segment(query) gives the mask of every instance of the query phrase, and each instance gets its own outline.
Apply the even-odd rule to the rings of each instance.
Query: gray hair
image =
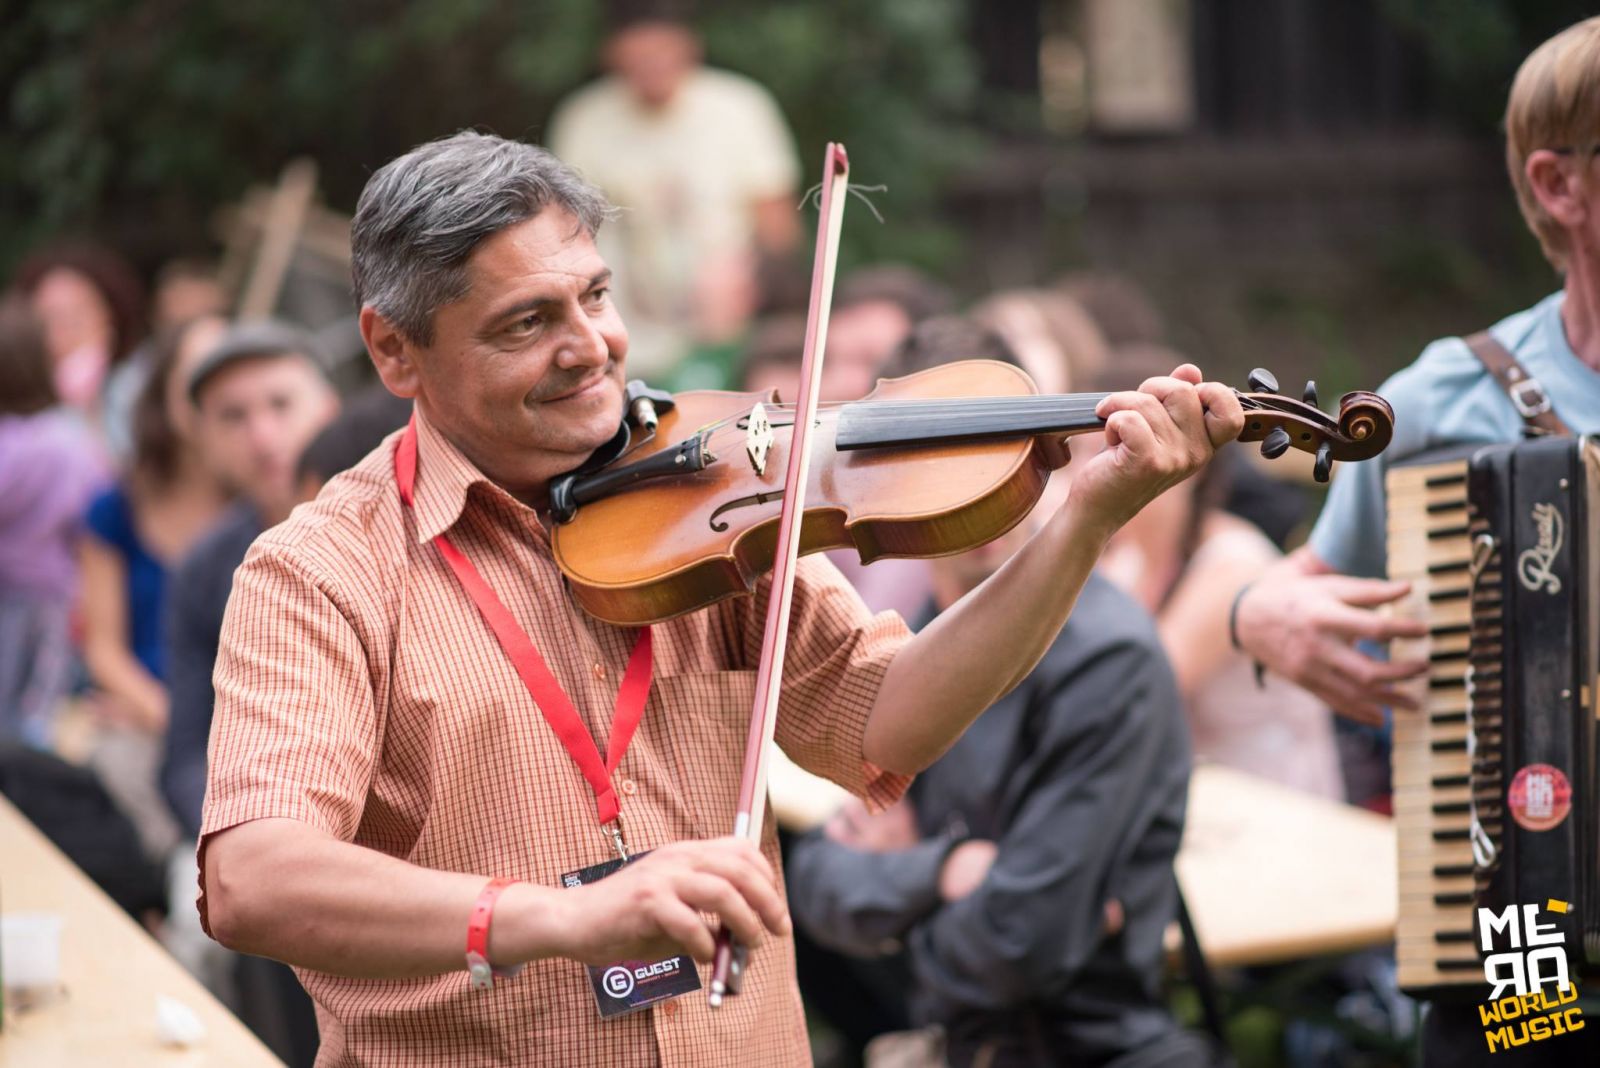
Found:
[[[473,131],[465,131],[418,146],[382,167],[369,179],[359,199],[352,226],[352,278],[357,305],[370,305],[401,333],[419,345],[432,343],[434,312],[468,292],[467,263],[478,244],[499,231],[534,217],[551,204],[572,213],[581,229],[592,236],[613,211],[603,194],[553,155],[539,147]]]

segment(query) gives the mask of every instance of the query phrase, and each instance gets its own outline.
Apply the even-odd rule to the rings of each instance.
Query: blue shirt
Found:
[[[87,515],[87,528],[122,557],[126,570],[127,619],[129,645],[136,658],[158,680],[164,679],[163,599],[166,576],[164,566],[147,551],[137,533],[131,503],[123,486],[117,485],[101,494],[90,503]]]
[[[1383,454],[1365,462],[1341,464],[1308,544],[1318,557],[1342,574],[1380,578],[1386,574],[1386,520],[1385,477],[1389,466],[1411,456],[1452,445],[1510,443],[1520,440],[1525,424],[1503,389],[1459,337],[1433,341],[1413,364],[1394,375],[1378,391],[1395,410],[1395,438]],[[1578,359],[1567,341],[1560,313],[1565,293],[1557,292],[1532,307],[1498,322],[1490,332],[1544,388],[1558,414],[1575,433],[1600,432],[1600,373]]]

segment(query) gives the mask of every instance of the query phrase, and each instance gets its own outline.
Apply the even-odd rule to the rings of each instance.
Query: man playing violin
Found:
[[[353,225],[353,271],[364,341],[387,388],[415,401],[414,423],[257,541],[237,574],[216,664],[216,713],[200,852],[202,920],[225,945],[292,963],[318,1005],[323,1065],[461,1063],[779,1065],[810,1063],[772,831],[760,847],[723,835],[733,809],[767,589],[639,631],[601,624],[573,604],[550,553],[545,488],[617,432],[629,334],[609,300],[608,271],[592,240],[609,210],[599,194],[543,149],[465,132],[418,148],[377,171],[362,194]],[[978,716],[1027,674],[1055,638],[1109,535],[1149,500],[1202,465],[1244,426],[1238,398],[1188,365],[1102,402],[1108,447],[1075,473],[1071,495],[1008,564],[913,637],[896,614],[871,615],[825,559],[808,556],[798,572],[777,741],[793,759],[878,806],[889,803]],[[641,998],[664,974],[692,985],[714,946],[708,915],[753,949],[742,994],[713,1013],[703,997]],[[601,1018],[617,997],[649,1007]]]

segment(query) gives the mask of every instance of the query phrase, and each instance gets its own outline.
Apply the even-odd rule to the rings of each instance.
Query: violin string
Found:
[[[827,402],[819,406],[819,414],[836,412],[849,405],[863,404],[863,414],[875,414],[881,417],[902,417],[918,414],[962,414],[977,417],[1013,414],[1020,408],[1032,407],[1046,410],[1068,419],[1079,418],[1092,413],[1104,394],[1035,395],[990,398],[940,398],[904,401]],[[726,441],[729,434],[742,436],[748,431],[728,425],[748,416],[748,411],[733,414],[699,429],[709,443]],[[762,402],[767,413],[779,414],[792,412],[792,404]],[[873,406],[883,406],[874,412]]]
[[[932,398],[909,400],[822,402],[818,405],[818,416],[833,416],[849,405],[863,405],[869,418],[873,413],[882,418],[904,417],[916,414],[961,414],[977,418],[1015,413],[1018,408],[1032,407],[1045,410],[1067,422],[1090,415],[1107,394],[1025,394],[988,398]],[[732,414],[698,429],[705,447],[715,456],[722,449],[735,448],[746,440],[749,430],[732,424],[750,415],[748,410]],[[794,410],[795,404],[779,402],[761,402],[768,415],[788,414]],[[1272,411],[1267,405],[1241,394],[1240,398],[1248,411]],[[647,442],[640,442],[629,454]],[[881,406],[876,413],[872,412],[874,406]]]
[[[980,397],[838,402],[824,402],[818,405],[819,414],[836,412],[849,405],[860,405],[863,417],[896,418],[919,415],[958,414],[975,419],[1015,413],[1020,408],[1042,409],[1068,421],[1090,415],[1108,393],[1083,393],[1078,394],[1024,394],[986,398]],[[743,439],[748,430],[730,425],[747,416],[749,412],[738,412],[699,429],[711,449],[726,447],[731,439]],[[1246,410],[1267,411],[1273,409],[1249,395],[1237,394]],[[767,413],[780,414],[791,412],[795,405],[782,402],[762,402]]]
[[[1050,405],[1042,404],[1018,405],[1018,398],[928,400],[907,402],[881,402],[885,407],[875,413],[865,408],[864,414],[890,418],[920,415],[957,413],[979,417],[1013,414],[1021,407],[1034,407],[1068,419],[1079,418],[1093,413],[1100,398],[1086,398],[1082,403]],[[745,411],[725,418],[700,429],[710,434],[707,440],[724,440],[727,434],[745,435],[747,430],[728,425],[749,414]],[[783,414],[792,411],[792,406],[782,404],[764,405],[768,414]],[[837,402],[825,408],[819,408],[819,414],[834,414],[846,406]]]
[[[896,402],[871,402],[894,406],[905,405],[899,411],[885,410],[883,416],[904,416],[913,413],[957,412],[975,417],[1015,414],[1018,406],[1014,398],[997,398],[987,403],[976,403],[971,399],[964,400]],[[734,447],[744,441],[748,433],[747,429],[729,425],[749,413],[745,412],[728,417],[701,429],[705,446],[715,454],[721,449]],[[1065,405],[1046,409],[1066,422],[1092,415],[1099,398],[1092,404]],[[834,415],[845,405],[835,401],[825,410],[819,409],[819,415]],[[763,405],[769,413],[782,413],[792,410],[792,405]]]
[[[1069,421],[1091,414],[1106,394],[1095,394],[1017,395],[988,398],[931,398],[899,401],[895,400],[843,402],[825,402],[819,406],[819,413],[837,411],[848,405],[862,405],[861,414],[866,417],[899,418],[916,415],[959,414],[976,418],[1014,413],[1019,407],[1043,409]],[[743,437],[748,431],[729,425],[749,414],[742,411],[702,428],[708,445],[724,446],[731,437]],[[791,412],[795,405],[781,402],[763,403],[766,412],[776,414]],[[1245,409],[1255,411],[1270,410],[1267,406],[1251,397],[1240,395]]]

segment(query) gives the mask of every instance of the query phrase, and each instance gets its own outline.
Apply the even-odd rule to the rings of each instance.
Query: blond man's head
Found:
[[[1593,17],[1570,27],[1540,45],[1522,64],[1513,83],[1505,116],[1507,164],[1522,213],[1551,263],[1559,270],[1565,270],[1569,259],[1573,218],[1568,210],[1570,198],[1581,194],[1589,184],[1587,170],[1600,147],[1600,17]]]

